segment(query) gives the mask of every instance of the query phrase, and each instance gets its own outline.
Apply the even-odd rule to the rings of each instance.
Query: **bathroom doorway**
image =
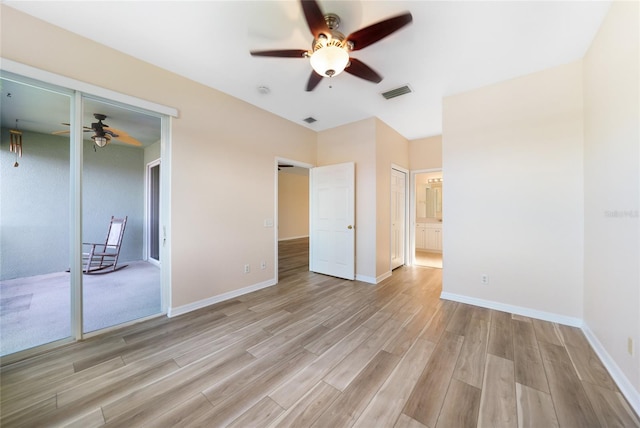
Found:
[[[415,215],[414,264],[432,268],[442,268],[443,264],[442,250],[443,220],[442,202],[443,192],[443,176],[441,170],[430,170],[423,172],[419,172],[414,175],[415,193]]]

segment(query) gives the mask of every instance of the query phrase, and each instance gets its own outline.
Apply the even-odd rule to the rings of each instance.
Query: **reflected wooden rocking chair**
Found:
[[[86,274],[101,274],[113,272],[128,266],[126,265],[117,266],[119,254],[127,220],[127,215],[123,218],[116,218],[112,215],[106,240],[104,244],[92,243],[83,243],[83,246],[87,246],[90,248],[89,252],[83,252],[83,272]]]

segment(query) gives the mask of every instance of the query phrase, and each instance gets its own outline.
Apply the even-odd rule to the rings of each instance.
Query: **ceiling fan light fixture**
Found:
[[[105,137],[107,136],[93,136],[92,139],[93,139],[95,144],[99,147],[102,148],[106,146],[108,142],[108,139]]]
[[[349,63],[349,55],[345,49],[341,47],[333,45],[328,45],[319,48],[311,55],[310,62],[312,67],[319,75],[331,77],[338,75],[346,68]]]

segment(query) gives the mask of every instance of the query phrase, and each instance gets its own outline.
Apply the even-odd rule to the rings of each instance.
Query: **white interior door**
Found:
[[[392,270],[404,264],[405,260],[405,199],[406,177],[406,173],[392,168],[391,179],[391,268]]]
[[[355,278],[355,168],[354,162],[335,165],[310,168],[310,271],[352,280]]]

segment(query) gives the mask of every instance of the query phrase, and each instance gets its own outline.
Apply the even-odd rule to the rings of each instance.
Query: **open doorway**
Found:
[[[355,279],[355,236],[354,232],[355,212],[355,163],[349,162],[312,168],[308,165],[280,159],[276,164],[276,196],[278,208],[276,212],[277,225],[275,234],[277,246],[275,253],[281,255],[280,249],[286,242],[296,240],[305,245],[308,261],[303,270],[351,280]],[[277,256],[277,283],[287,271],[279,264],[281,256]],[[295,188],[284,185],[293,179],[296,184]],[[299,178],[286,177],[287,173]],[[297,271],[301,271],[299,265]]]
[[[437,268],[443,268],[442,245],[442,234],[443,216],[442,207],[443,185],[443,176],[441,170],[431,170],[415,173],[414,177],[415,191],[415,228],[414,265]]]
[[[275,232],[277,269],[276,273],[278,281],[285,278],[293,272],[302,270],[309,271],[309,169],[312,165],[287,159],[279,158],[276,161],[276,225]]]
[[[145,226],[147,222],[145,194],[146,181],[145,172],[148,157],[159,160],[161,133],[161,118],[144,111],[107,100],[86,96],[83,100],[83,105],[85,128],[101,117],[113,136],[103,148],[96,145],[92,139],[85,136],[82,170],[82,231],[84,243],[103,243],[110,216],[126,219],[117,265],[127,268],[110,273],[97,272],[83,277],[83,333],[89,333],[161,313],[161,274],[160,267],[145,260]],[[159,169],[157,181],[159,191]],[[108,312],[105,308],[114,309]],[[157,236],[157,232],[150,234]]]

